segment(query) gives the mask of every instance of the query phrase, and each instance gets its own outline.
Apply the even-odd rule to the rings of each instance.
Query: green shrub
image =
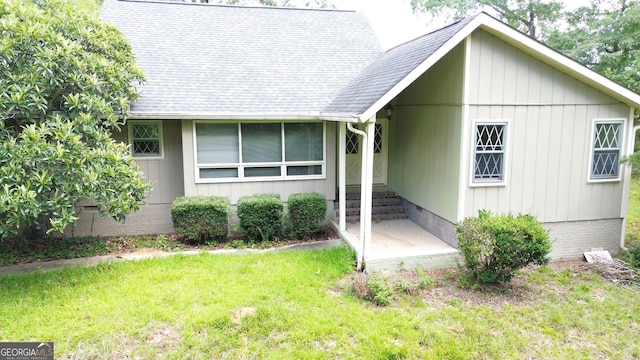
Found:
[[[626,254],[624,254],[623,259],[624,260],[628,263],[630,267],[639,268],[640,268],[640,243],[635,242],[629,246],[628,245],[628,250]]]
[[[463,220],[456,228],[460,249],[464,256],[466,268],[473,280],[477,283],[493,283],[510,281],[517,270],[531,264],[543,265],[548,262],[547,256],[551,249],[551,242],[547,232],[539,221],[532,215],[503,215],[495,216],[487,211],[480,211],[478,217],[470,217]]]
[[[268,241],[280,237],[283,232],[283,205],[278,194],[258,194],[260,195],[249,196],[240,198],[237,205],[237,214],[239,218],[239,225],[249,239],[253,240]]]
[[[208,243],[218,240],[225,240],[227,236],[229,228],[229,220],[230,212],[228,199],[224,197],[210,196],[195,196],[193,197],[182,197],[178,198],[173,202],[171,212],[172,219],[176,232],[184,236],[187,240]]]
[[[325,218],[327,209],[326,200],[324,196],[318,193],[300,193],[298,194],[292,194],[288,199],[288,217],[291,235],[296,238],[301,239],[309,238],[324,229],[321,223]]]

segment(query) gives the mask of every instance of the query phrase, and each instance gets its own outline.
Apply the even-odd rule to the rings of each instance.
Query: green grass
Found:
[[[90,267],[0,277],[0,341],[55,341],[57,358],[185,358],[356,359],[408,359],[579,358],[629,359],[640,356],[640,345],[637,341],[640,306],[640,293],[602,282],[598,276],[572,276],[546,268],[527,275],[536,283],[546,284],[528,298],[512,302],[470,304],[464,296],[440,301],[436,295],[438,287],[428,289],[425,297],[402,296],[391,307],[379,307],[336,289],[338,281],[353,270],[353,253],[345,248],[235,256],[198,255],[106,264]]]
[[[626,245],[630,245],[634,243],[640,243],[640,177],[633,177],[631,181],[627,218],[626,231]]]

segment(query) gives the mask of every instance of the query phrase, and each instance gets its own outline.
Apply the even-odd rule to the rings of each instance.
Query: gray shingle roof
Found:
[[[469,17],[460,21],[388,50],[345,87],[323,111],[323,113],[350,114],[360,115],[368,109],[419,65],[431,56],[444,44],[476,17]]]
[[[177,114],[282,114],[301,115],[319,113],[345,85],[382,53],[373,31],[364,16],[357,12],[280,8],[259,8],[207,5],[185,3],[105,0],[101,15],[102,19],[117,26],[132,45],[139,65],[145,71],[147,82],[141,88],[141,97],[132,107],[132,113]]]

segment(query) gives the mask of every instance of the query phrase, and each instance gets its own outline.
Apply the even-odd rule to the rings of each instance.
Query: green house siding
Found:
[[[458,200],[462,103],[462,94],[464,54],[464,45],[459,45],[418,79],[395,99],[396,114],[390,125],[391,137],[389,165],[390,185],[399,195],[411,202],[451,222],[456,222]]]
[[[500,212],[523,212],[535,214],[542,222],[574,221],[623,217],[621,206],[623,190],[623,181],[594,183],[588,181],[593,119],[629,119],[629,107],[565,74],[482,30],[472,33],[470,57],[469,121],[497,119],[509,120],[507,152],[506,183],[502,186],[480,187],[466,187],[464,216],[474,216],[480,208]],[[473,160],[473,148],[469,147],[468,159]],[[624,125],[626,131],[630,121],[626,121]],[[463,181],[470,182],[468,174]]]

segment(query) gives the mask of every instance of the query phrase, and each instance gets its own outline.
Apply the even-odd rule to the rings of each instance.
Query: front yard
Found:
[[[509,287],[478,290],[460,288],[455,272],[421,275],[431,282],[420,291],[407,291],[406,283],[395,283],[396,296],[389,307],[378,307],[351,294],[353,254],[345,248],[323,250],[235,256],[207,255],[190,256],[178,255],[169,258],[107,264],[90,267],[0,277],[0,341],[55,341],[56,358],[98,359],[153,358],[218,358],[241,359],[279,358],[454,359],[514,358],[518,359],[581,358],[631,359],[640,357],[640,345],[637,340],[640,320],[640,292],[610,283],[582,265],[557,265],[520,273]]]

